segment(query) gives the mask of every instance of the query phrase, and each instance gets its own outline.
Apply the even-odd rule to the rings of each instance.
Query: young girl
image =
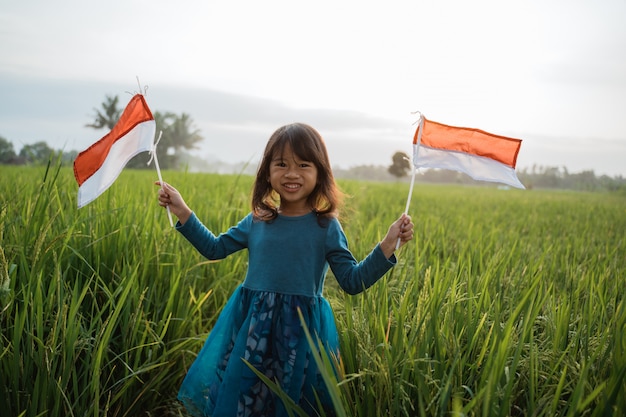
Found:
[[[294,401],[312,415],[318,410],[316,397],[321,399],[327,415],[333,415],[326,389],[311,354],[298,313],[300,311],[311,334],[320,338],[328,352],[339,354],[338,335],[330,305],[322,295],[326,271],[330,268],[342,289],[351,294],[356,294],[371,286],[397,262],[394,252],[398,241],[403,245],[413,238],[413,224],[409,216],[403,215],[390,226],[385,237],[363,261],[357,262],[348,248],[347,239],[337,218],[340,193],[334,180],[325,144],[319,133],[308,125],[297,123],[280,127],[269,139],[253,187],[252,212],[226,232],[216,236],[201,223],[175,188],[165,183],[159,193],[159,204],[170,209],[178,218],[177,229],[207,259],[221,259],[242,249],[248,249],[249,265],[245,279],[227,302],[207,340],[185,377],[177,397],[194,416],[287,416],[283,404],[253,372],[242,358],[280,386]]]

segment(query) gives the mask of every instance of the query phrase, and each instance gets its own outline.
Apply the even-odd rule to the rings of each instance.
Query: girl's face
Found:
[[[290,216],[305,215],[314,209],[307,203],[307,199],[316,187],[318,172],[317,168],[312,162],[303,160],[293,153],[291,147],[287,145],[284,149],[283,153],[274,156],[270,163],[269,178],[272,189],[280,195],[280,202],[279,213]]]

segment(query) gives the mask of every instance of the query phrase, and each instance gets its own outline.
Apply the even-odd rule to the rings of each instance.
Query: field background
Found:
[[[350,416],[583,416],[624,415],[626,411],[626,198],[623,194],[568,192],[549,190],[501,190],[491,187],[416,185],[410,211],[416,227],[416,239],[399,252],[399,265],[366,293],[353,297],[341,293],[330,275],[324,292],[335,310],[342,348],[338,414]],[[156,204],[155,172],[125,170],[115,184],[99,199],[78,211],[76,207],[76,186],[70,167],[0,167],[0,416],[154,416],[185,415],[175,401],[177,389],[224,303],[246,273],[246,253],[237,254],[220,262],[208,263],[169,225],[165,211]],[[404,209],[408,184],[343,181],[339,183],[348,197],[341,218],[354,255],[361,260]],[[248,212],[252,177],[246,176],[163,172],[164,178],[178,188],[206,225],[218,233],[227,229]]]

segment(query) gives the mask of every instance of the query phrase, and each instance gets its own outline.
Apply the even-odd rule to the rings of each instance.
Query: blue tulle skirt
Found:
[[[333,314],[328,301],[322,297],[310,297],[252,290],[239,286],[225,306],[199,354],[191,366],[181,386],[178,397],[189,413],[195,416],[228,417],[287,416],[282,402],[250,368],[242,359],[248,362],[271,380],[277,382],[285,393],[309,414],[314,415],[319,412],[318,399],[322,402],[325,414],[333,415],[328,393],[311,353],[311,348],[305,336],[298,313],[300,309],[307,327],[315,340],[318,335],[328,353],[338,354],[338,336]]]

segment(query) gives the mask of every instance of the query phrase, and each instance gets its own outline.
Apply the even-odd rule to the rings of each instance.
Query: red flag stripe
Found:
[[[462,152],[468,154],[489,158],[502,163],[515,169],[518,154],[521,144],[521,140],[489,133],[478,129],[449,126],[444,124],[424,119],[423,130],[421,140],[421,145],[443,150]],[[413,143],[417,144],[418,139],[419,127],[415,133]]]

